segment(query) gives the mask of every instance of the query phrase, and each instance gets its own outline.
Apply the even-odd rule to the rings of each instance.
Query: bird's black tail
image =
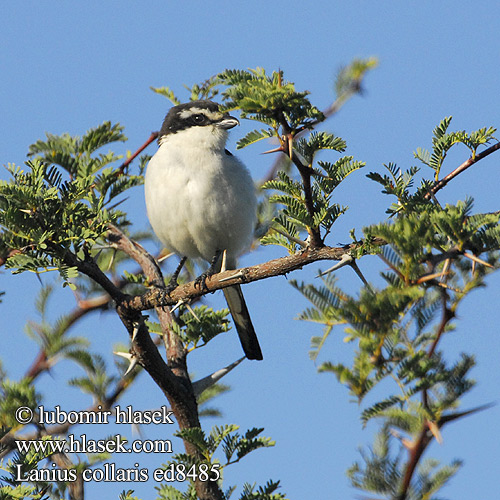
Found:
[[[243,295],[240,285],[235,285],[223,289],[226,300],[234,322],[244,352],[247,358],[251,360],[262,360],[263,356]]]

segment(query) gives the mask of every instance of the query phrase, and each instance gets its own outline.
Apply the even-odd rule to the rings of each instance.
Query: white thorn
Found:
[[[259,154],[268,154],[278,152],[284,152],[284,150],[282,146],[281,146],[274,149],[269,150],[261,153]]]
[[[126,371],[123,375],[123,377],[124,377],[133,370],[138,363],[138,362],[134,355],[128,352],[114,352],[112,353],[116,355],[124,358],[128,360],[129,361],[129,365]]]
[[[190,303],[185,303],[186,307],[196,320],[200,323],[201,323],[201,321],[189,304]]]
[[[227,267],[227,250],[225,250],[223,251],[221,267],[221,272],[222,272],[226,271]]]
[[[274,231],[280,234],[289,240],[297,244],[303,248],[306,248],[308,245],[308,243],[285,232],[276,227],[272,226],[271,226]]]
[[[134,327],[132,335],[132,342],[134,341],[139,331],[139,323],[135,322],[133,324]]]
[[[229,365],[213,373],[212,374],[197,381],[192,384],[195,397],[198,399],[201,394],[207,389],[215,384],[215,383],[241,363],[245,358],[244,356],[236,361]]]
[[[130,373],[135,367],[138,363],[137,359],[133,358],[130,363],[128,368],[124,374],[123,377],[124,377]]]
[[[356,262],[354,261],[351,265],[351,266],[363,283],[370,292],[370,293],[374,294],[374,292],[370,285],[362,273],[358,266]]]
[[[110,259],[109,263],[107,267],[107,271],[110,271],[114,263],[116,252],[113,252]],[[113,247],[116,249],[117,247],[118,246]]]
[[[202,322],[201,321],[189,304],[185,299],[181,299],[171,308],[170,312],[172,313],[180,307],[180,306],[185,305],[186,307],[198,322]]]
[[[172,252],[170,253],[169,253],[157,259],[157,262],[160,263],[167,259],[173,255],[175,254]]]
[[[182,305],[186,302],[185,301],[184,299],[180,299],[171,309],[170,312],[172,313]]]
[[[354,260],[352,256],[348,254],[344,254],[341,258],[340,261],[326,271],[320,273],[317,277],[320,277],[330,273],[341,268],[347,265],[351,265]]]
[[[224,282],[239,278],[243,278],[245,277],[245,273],[241,270],[228,277],[220,279],[219,282]]]
[[[139,437],[143,437],[143,434],[140,425],[133,423],[132,422],[131,427],[132,433],[141,436]]]
[[[112,353],[118,356],[122,357],[128,360],[130,360],[134,357],[131,353],[127,352],[119,351],[115,351]]]

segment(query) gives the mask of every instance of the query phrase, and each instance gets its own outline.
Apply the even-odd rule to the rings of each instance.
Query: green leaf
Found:
[[[172,102],[173,105],[179,105],[181,102],[175,95],[173,91],[168,87],[150,87],[151,90],[165,97]]]
[[[275,136],[275,132],[271,129],[262,129],[258,130],[254,130],[250,132],[244,137],[237,142],[237,149],[241,149],[247,146],[255,143],[263,139],[270,138]]]
[[[399,396],[394,395],[379,402],[365,409],[361,414],[361,420],[365,426],[370,418],[379,417],[384,414],[387,409],[392,407],[403,402],[403,399]]]
[[[316,153],[321,150],[329,149],[341,152],[345,151],[346,146],[346,142],[342,139],[333,135],[333,134],[321,131],[322,132],[312,132],[308,139],[300,139],[294,144],[297,150],[304,158],[309,165],[312,165],[313,160]]]

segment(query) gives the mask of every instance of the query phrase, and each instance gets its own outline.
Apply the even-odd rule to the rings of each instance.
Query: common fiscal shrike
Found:
[[[229,129],[239,124],[237,119],[220,111],[217,103],[205,99],[175,106],[169,111],[164,121],[158,137],[159,148],[148,164],[145,179],[145,197],[148,216],[154,232],[165,246],[183,258],[203,259],[212,263],[211,273],[222,251],[226,251],[226,269],[235,269],[237,256],[250,246],[255,226],[257,201],[253,181],[245,165],[225,149]],[[263,360],[260,347],[239,284],[224,289],[224,293],[247,359]]]

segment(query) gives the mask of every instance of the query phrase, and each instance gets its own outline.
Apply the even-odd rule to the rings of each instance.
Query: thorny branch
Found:
[[[126,159],[122,164],[117,170],[117,174],[121,174],[124,170],[125,168],[129,166],[132,161],[158,137],[159,133],[160,132],[156,131],[151,133],[150,137],[146,140],[144,144],[138,148],[136,152]]]
[[[432,428],[433,423],[437,430],[453,419],[458,417],[457,415],[451,416],[443,416],[436,422],[432,423],[426,419],[423,424],[417,439],[409,450],[409,456],[404,475],[400,491],[396,500],[406,500],[412,479],[418,464],[427,447],[435,436]],[[500,149],[500,143],[497,143],[478,154],[471,157],[456,168],[442,179],[436,182],[426,195],[427,200],[432,197],[443,188],[453,179],[483,158]],[[453,311],[448,306],[448,294],[445,289],[441,289],[442,301],[442,317],[437,329],[435,338],[427,353],[428,357],[432,357],[443,334],[449,322],[453,319],[454,315]],[[428,397],[427,390],[423,389],[422,398],[424,407],[428,410]],[[439,256],[441,261],[448,256]],[[464,415],[469,414],[466,412],[459,415]],[[479,408],[473,411],[477,411],[483,408]]]
[[[152,341],[140,310],[124,307],[124,298],[117,303],[117,312],[132,338],[132,353],[140,364],[150,375],[168,399],[180,428],[181,429],[200,427],[198,408],[193,388],[189,376],[186,359],[187,352],[180,340],[171,330],[172,318],[169,311],[162,308],[160,302],[155,306],[162,329],[167,355],[167,364],[163,359]],[[154,258],[139,244],[131,240],[115,226],[110,226],[108,236],[113,245],[125,253],[139,264],[148,280],[160,294],[164,296],[164,283],[161,271]],[[216,482],[195,480],[195,488],[199,499],[223,499],[223,494]],[[187,441],[184,441],[186,452],[198,460],[204,460],[199,449]]]
[[[79,301],[76,307],[70,312],[66,318],[65,330],[67,330],[75,323],[83,317],[92,312],[107,307],[110,301],[110,297],[106,294],[103,294],[92,299]],[[37,378],[42,373],[50,368],[50,366],[47,354],[44,349],[40,349],[40,350],[32,364],[25,374],[25,378],[33,380]]]
[[[360,243],[353,243],[342,247],[335,247],[307,248],[292,255],[276,259],[257,265],[223,272],[213,275],[206,280],[206,289],[202,291],[195,281],[179,286],[166,296],[162,295],[161,290],[153,289],[146,292],[142,295],[124,298],[121,304],[123,308],[134,310],[145,310],[164,305],[175,305],[180,299],[190,300],[226,287],[236,284],[248,283],[287,274],[314,262],[324,260],[340,261],[345,254],[355,251],[359,247]],[[377,245],[386,244],[382,239],[375,239],[370,244]]]
[[[453,179],[473,165],[482,159],[496,151],[500,149],[500,142],[495,144],[483,151],[471,157],[456,168],[449,174],[442,179],[436,182],[426,195],[427,200],[430,198],[443,188]]]
[[[308,128],[299,129],[295,134],[293,138],[295,141],[303,135],[309,130],[326,121],[327,119],[332,117],[339,112],[343,105],[355,94],[361,94],[363,90],[361,87],[360,82],[356,80],[347,90],[336,98],[323,112],[324,119],[320,120],[315,120],[308,124]],[[275,178],[278,172],[283,165],[285,156],[279,155],[273,163],[267,174],[262,182],[262,184]],[[283,149],[284,153],[289,149]]]
[[[409,451],[409,457],[406,465],[401,487],[400,491],[396,500],[406,500],[413,476],[419,462],[427,447],[432,441],[434,435],[432,431],[432,423],[425,419],[417,439],[412,445]],[[432,357],[443,334],[449,322],[453,317],[453,313],[448,306],[448,294],[446,290],[442,289],[440,291],[442,299],[442,318],[438,326],[435,338],[427,354],[428,358]],[[425,409],[429,410],[428,392],[425,388],[422,393],[422,402]],[[438,429],[445,423],[440,419],[434,423]]]
[[[112,282],[91,258],[81,260],[68,252],[66,259],[68,265],[77,267],[79,271],[98,283],[115,302],[119,316],[131,336],[135,333],[131,353],[146,370],[164,393],[169,401],[181,429],[200,426],[197,406],[187,369],[185,349],[179,339],[171,331],[172,316],[163,306],[175,305],[181,299],[190,300],[234,284],[246,283],[286,274],[320,260],[339,260],[358,249],[360,244],[355,243],[341,247],[324,247],[319,232],[310,235],[309,246],[295,254],[254,266],[220,273],[207,280],[207,290],[203,291],[192,282],[178,287],[166,296],[164,292],[164,283],[161,271],[155,260],[142,246],[126,237],[118,228],[111,226],[107,237],[115,247],[130,256],[139,264],[152,288],[142,295],[130,296],[123,293],[118,285]],[[405,500],[413,474],[423,453],[432,439],[432,433],[426,421],[411,451],[398,500]],[[149,334],[141,310],[156,309],[162,327],[167,354],[167,363],[163,360]],[[500,148],[500,142],[470,158],[433,186],[427,196],[431,197],[466,169]],[[198,498],[222,498],[222,493],[216,484],[211,482],[203,483],[197,482],[196,487]],[[86,313],[105,306],[110,298],[104,295],[95,302],[75,311],[72,321],[76,321]],[[438,328],[438,333],[428,355],[432,355],[447,324],[452,317],[445,300],[442,321]],[[307,194],[310,189],[310,175],[306,168],[292,152],[291,159],[297,167],[302,177],[307,201]],[[33,379],[45,368],[42,350],[37,359],[26,375]],[[123,163],[119,170],[123,171],[158,135],[153,133],[141,148]],[[105,403],[111,406],[124,389],[127,379],[122,379],[114,392]],[[290,134],[282,144],[283,152],[290,151],[293,138]],[[187,453],[197,456],[200,452],[189,443],[184,442]],[[308,208],[310,213],[315,212],[310,198]],[[385,245],[384,240],[370,242],[374,245]],[[339,109],[334,104],[328,114],[332,114]],[[436,423],[438,427],[444,424],[444,420]],[[3,438],[8,440],[13,437],[8,435]]]

